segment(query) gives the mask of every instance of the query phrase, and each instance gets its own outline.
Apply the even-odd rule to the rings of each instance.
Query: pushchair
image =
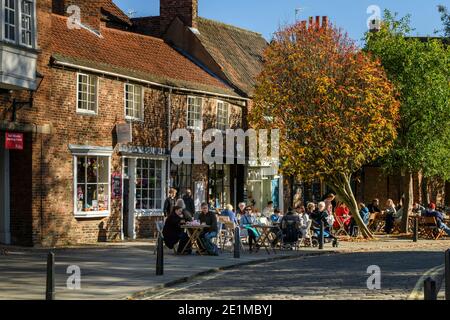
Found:
[[[294,220],[289,220],[285,222],[285,224],[282,229],[281,240],[281,249],[284,250],[298,250],[299,248],[299,242],[300,230],[298,226],[298,222]]]
[[[314,221],[313,220],[312,233],[312,237],[311,242],[313,247],[318,247],[320,243],[320,222]],[[331,234],[330,229],[328,225],[325,225],[324,232],[324,244],[331,243],[332,243],[333,247],[336,248],[338,247],[338,239],[334,236]]]

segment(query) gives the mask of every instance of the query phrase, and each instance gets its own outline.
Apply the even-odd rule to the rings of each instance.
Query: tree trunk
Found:
[[[351,177],[344,174],[339,174],[330,178],[329,182],[341,200],[346,204],[350,211],[364,238],[369,239],[373,239],[374,237],[372,233],[364,223],[359,213],[358,203],[357,202],[351,187]]]
[[[404,184],[403,187],[405,197],[404,202],[402,205],[403,211],[401,230],[404,234],[409,232],[408,228],[409,226],[408,221],[409,223],[409,217],[412,212],[414,199],[413,179],[413,175],[411,172],[407,173],[403,181]]]

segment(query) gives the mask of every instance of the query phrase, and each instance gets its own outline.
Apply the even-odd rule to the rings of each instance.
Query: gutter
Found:
[[[159,87],[171,90],[176,90],[194,93],[214,96],[232,99],[235,99],[243,101],[250,101],[250,99],[240,97],[231,95],[216,93],[205,91],[186,88],[170,86],[150,81],[124,75],[112,72],[105,71],[93,68],[87,67],[82,66],[70,63],[59,61],[55,59],[54,63],[61,66],[66,67],[77,69],[110,76],[129,80],[144,83],[150,85]]]

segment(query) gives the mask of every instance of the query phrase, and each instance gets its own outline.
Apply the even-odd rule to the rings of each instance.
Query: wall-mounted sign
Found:
[[[24,137],[22,133],[12,133],[6,132],[5,137],[5,149],[12,150],[23,150],[24,148]]]
[[[116,126],[117,142],[120,144],[124,144],[131,143],[132,141],[132,130],[131,123],[126,123],[122,124],[117,124]]]

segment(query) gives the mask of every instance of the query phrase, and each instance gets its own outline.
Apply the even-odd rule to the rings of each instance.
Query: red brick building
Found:
[[[133,23],[110,1],[57,1],[29,1],[31,43],[21,43],[29,35],[16,24],[11,30],[15,39],[4,43],[3,52],[9,51],[20,63],[11,68],[10,61],[2,61],[4,70],[10,69],[19,75],[5,72],[1,85],[0,115],[1,145],[0,158],[2,206],[0,213],[1,243],[48,246],[122,239],[124,235],[130,238],[153,235],[150,222],[162,214],[162,207],[169,185],[188,188],[198,186],[198,201],[206,201],[211,168],[203,165],[193,166],[188,169],[174,167],[170,161],[170,133],[176,128],[195,127],[210,128],[241,128],[247,100],[234,88],[197,62],[170,46],[161,39],[129,31]],[[6,132],[23,134],[23,150],[5,149]],[[12,6],[13,24],[26,14],[20,10],[20,1],[16,0]],[[76,22],[76,11],[67,10],[73,3],[80,8],[81,23]],[[123,139],[128,127],[132,128],[132,141],[128,144]],[[230,168],[229,176],[234,179],[237,171]]]

